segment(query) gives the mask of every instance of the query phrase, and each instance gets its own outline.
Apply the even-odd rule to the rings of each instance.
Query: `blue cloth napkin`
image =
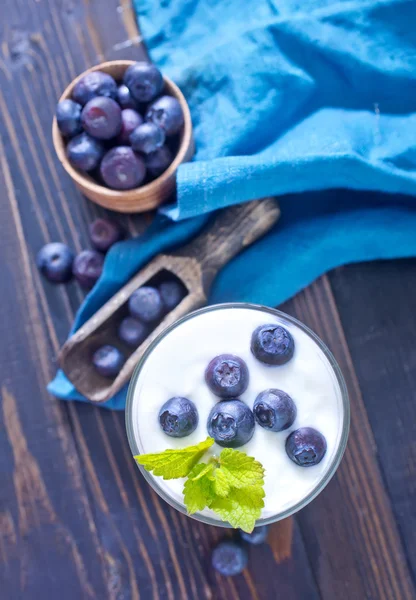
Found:
[[[179,167],[176,203],[162,211],[177,224],[160,217],[143,238],[117,244],[107,256],[103,276],[80,309],[73,331],[88,318],[154,254],[193,236],[205,221],[204,214],[227,205],[269,195],[279,195],[283,215],[273,231],[230,263],[216,280],[209,302],[240,300],[275,305],[292,296],[324,272],[343,263],[416,255],[416,184],[416,3],[412,0],[307,1],[282,0],[136,0],[141,30],[154,61],[181,86],[192,111],[197,150],[194,162]],[[83,399],[60,371],[48,390],[63,399]],[[124,408],[124,389],[106,407]]]

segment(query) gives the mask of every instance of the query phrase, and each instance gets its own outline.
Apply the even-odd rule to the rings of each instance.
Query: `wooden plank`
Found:
[[[288,312],[294,314],[312,328],[329,346],[338,361],[346,379],[351,401],[351,432],[346,454],[334,479],[319,497],[299,514],[298,519],[322,598],[345,598],[410,599],[416,597],[416,592],[412,580],[390,502],[377,461],[376,449],[359,385],[327,276],[323,277],[282,308]]]
[[[277,574],[274,580],[263,577],[259,565],[232,582],[214,574],[210,564],[211,547],[225,532],[202,525],[179,514],[162,502],[142,479],[133,462],[126,442],[123,415],[102,412],[95,407],[63,404],[47,396],[43,388],[54,371],[53,356],[65,338],[76,309],[83,296],[75,284],[57,288],[41,280],[34,266],[34,253],[47,241],[62,240],[78,251],[87,244],[87,225],[93,216],[104,212],[81,199],[57,162],[51,145],[50,124],[57,97],[74,75],[102,58],[117,58],[121,42],[135,36],[130,17],[116,12],[117,2],[107,0],[105,9],[95,0],[30,3],[7,0],[6,13],[14,30],[6,24],[2,48],[0,108],[4,119],[1,153],[3,178],[0,182],[9,194],[1,207],[0,239],[6,248],[0,274],[11,310],[1,314],[2,352],[0,362],[3,385],[2,404],[5,429],[0,435],[2,469],[7,475],[3,486],[0,519],[3,534],[0,546],[0,566],[4,597],[36,598],[48,591],[49,597],[74,598],[249,598],[266,598],[274,594],[280,578],[288,583],[287,566],[306,575],[291,584],[290,598],[318,597],[300,535],[275,526],[286,535],[285,551],[263,549],[262,567]],[[143,219],[126,219],[133,230],[143,228]],[[141,57],[132,45],[123,51],[123,57]]]
[[[335,271],[330,277],[331,285],[340,312],[352,359],[354,363],[376,444],[380,467],[392,504],[393,511],[406,552],[406,558],[412,570],[414,582],[416,578],[416,445],[416,322],[415,317],[416,295],[416,260],[404,260],[399,262],[379,262],[376,269],[373,264],[354,265]]]

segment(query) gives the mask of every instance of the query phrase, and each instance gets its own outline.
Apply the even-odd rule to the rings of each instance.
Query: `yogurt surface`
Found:
[[[290,428],[281,432],[267,431],[256,422],[253,439],[238,449],[259,460],[265,469],[265,498],[261,518],[269,518],[291,509],[312,492],[328,472],[340,445],[345,417],[341,389],[333,368],[321,348],[311,336],[289,320],[255,307],[221,307],[200,313],[178,325],[159,341],[142,366],[133,391],[131,411],[132,429],[135,442],[141,453],[160,452],[169,448],[180,448],[198,443],[207,437],[207,419],[211,409],[220,399],[211,392],[205,382],[204,372],[211,359],[220,354],[234,354],[242,358],[248,366],[250,378],[247,390],[240,397],[251,409],[258,394],[268,388],[281,389],[290,395],[297,407],[297,418]],[[295,343],[294,357],[283,366],[267,366],[258,361],[250,351],[251,336],[256,327],[267,323],[283,325],[292,335]],[[166,401],[175,396],[183,396],[193,401],[198,410],[199,422],[195,431],[186,438],[171,438],[163,432],[158,421],[159,410]],[[291,432],[300,427],[314,427],[326,437],[327,451],[320,464],[308,468],[300,467],[291,461],[285,452],[285,441]],[[157,485],[173,500],[183,505],[183,479],[166,480],[152,475]],[[209,454],[219,454],[223,448],[215,444],[201,460],[206,461]],[[206,509],[201,513],[222,523],[221,519],[212,511]]]

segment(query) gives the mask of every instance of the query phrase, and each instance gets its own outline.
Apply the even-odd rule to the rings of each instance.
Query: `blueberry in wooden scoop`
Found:
[[[161,296],[158,290],[151,286],[143,286],[131,294],[128,305],[131,315],[145,323],[151,323],[159,320],[163,315],[165,311]]]
[[[128,345],[132,347],[138,347],[146,338],[149,332],[148,327],[138,320],[132,317],[127,317],[122,320],[118,329],[118,335],[121,340]]]
[[[248,386],[249,378],[249,372],[246,364],[243,359],[231,354],[224,354],[218,356],[211,360],[206,369],[205,374],[205,381],[212,392],[216,395],[222,398],[236,398],[245,392]]]
[[[185,287],[181,282],[177,281],[167,281],[159,284],[159,291],[164,305],[167,311],[171,311],[177,306],[186,295],[187,291]]]
[[[118,375],[119,372],[124,363],[124,356],[116,347],[109,345],[104,345],[95,351],[92,360],[94,367],[99,374],[104,377],[113,378]]]
[[[251,342],[251,350],[254,356],[261,362],[268,365],[278,366],[287,363],[293,356],[295,347],[293,338],[289,331],[280,325],[272,324],[265,324],[256,328],[252,335]]]
[[[309,467],[320,463],[325,455],[327,448],[327,443],[325,438],[320,432],[313,428],[309,427],[302,427],[292,432],[288,437],[286,441],[286,452],[290,459],[296,464],[303,467]]]

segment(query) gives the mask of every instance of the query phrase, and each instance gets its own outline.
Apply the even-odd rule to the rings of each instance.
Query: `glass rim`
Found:
[[[215,310],[234,308],[245,308],[262,311],[284,319],[298,327],[316,343],[324,354],[334,372],[340,390],[343,410],[343,416],[342,429],[337,448],[324,476],[308,494],[298,502],[290,507],[271,516],[258,519],[255,526],[267,525],[279,521],[296,513],[310,503],[326,486],[334,475],[340,463],[345,451],[349,433],[350,423],[350,403],[346,384],[340,368],[335,358],[324,342],[308,327],[296,318],[277,309],[253,303],[231,302],[206,306],[186,314],[162,331],[148,346],[135,368],[128,387],[125,415],[126,429],[129,444],[133,457],[142,453],[134,436],[132,414],[134,390],[142,368],[150,354],[160,341],[174,329],[190,319],[201,314]],[[171,506],[191,518],[207,524],[227,528],[233,527],[228,523],[200,513],[189,514],[184,505],[173,498],[159,485],[157,479],[141,465],[135,461],[137,466],[146,480],[157,494]]]

